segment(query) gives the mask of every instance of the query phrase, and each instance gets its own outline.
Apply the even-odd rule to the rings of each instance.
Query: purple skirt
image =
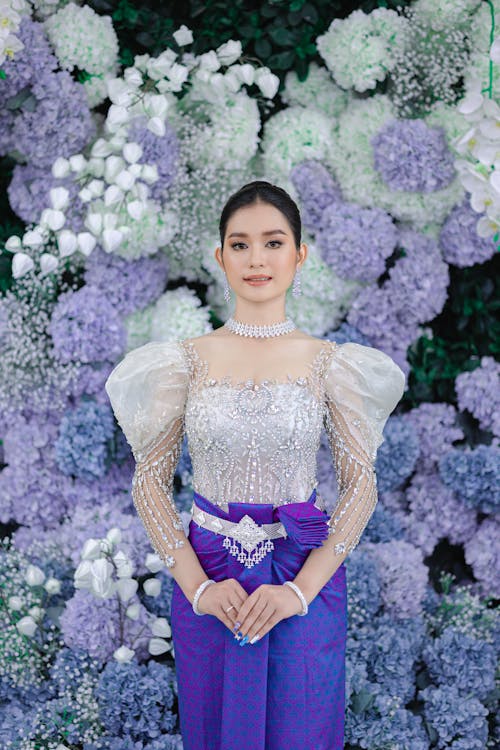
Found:
[[[223,623],[212,615],[196,616],[178,584],[174,582],[171,615],[171,622],[177,677],[180,724],[184,750],[344,750],[345,680],[345,657],[347,626],[346,566],[342,563],[311,603],[307,616],[295,615],[281,621],[253,645],[248,644],[242,647]],[[263,583],[280,584],[295,577],[309,554],[290,536],[273,540],[274,548],[255,566],[247,568],[223,546],[224,536],[199,526],[191,519],[189,527],[189,539],[207,575],[217,581],[234,577],[249,594]],[[272,504],[229,503],[228,513],[194,491],[194,500],[201,509],[225,519],[237,522],[247,513],[259,524],[275,522],[278,517]],[[306,503],[314,503],[316,495],[314,490]]]

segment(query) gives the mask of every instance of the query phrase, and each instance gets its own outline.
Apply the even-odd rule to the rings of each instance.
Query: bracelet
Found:
[[[294,582],[290,581],[285,581],[283,585],[286,585],[293,589],[299,598],[301,602],[302,606],[302,610],[299,614],[299,616],[305,616],[308,612],[308,605],[306,600],[302,592],[298,586]]]
[[[196,615],[201,615],[206,614],[198,611],[198,602],[201,595],[206,588],[211,584],[217,582],[212,579],[207,579],[202,582],[195,592],[193,600],[192,605],[193,610]]]

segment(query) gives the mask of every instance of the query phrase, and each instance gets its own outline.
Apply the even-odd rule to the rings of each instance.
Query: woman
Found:
[[[221,244],[214,255],[226,275],[226,300],[232,287],[236,300],[234,315],[211,334],[177,342],[151,342],[128,353],[109,376],[105,386],[117,418],[133,450],[136,464],[131,494],[154,547],[175,578],[171,618],[176,663],[181,729],[185,750],[342,750],[344,730],[347,607],[345,559],[357,544],[378,500],[374,463],[384,424],[404,393],[405,375],[389,356],[376,349],[354,343],[338,344],[303,334],[285,314],[285,293],[293,281],[294,294],[300,293],[299,272],[307,256],[297,205],[283,189],[262,180],[247,184],[228,199],[220,219]],[[193,504],[188,538],[173,500],[173,478],[185,431],[193,466]],[[323,425],[327,431],[340,492],[336,507],[330,518],[316,490],[316,457]]]

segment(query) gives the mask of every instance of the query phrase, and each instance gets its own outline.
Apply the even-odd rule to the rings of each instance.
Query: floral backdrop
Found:
[[[198,52],[195,29],[173,22],[169,43],[153,54],[120,49],[124,7],[108,16],[103,3],[89,5],[61,0],[0,0],[0,172],[8,193],[0,233],[0,747],[23,750],[166,750],[183,748],[177,713],[175,662],[169,620],[172,577],[152,549],[131,500],[132,454],[112,414],[103,385],[114,364],[129,350],[151,340],[173,340],[200,335],[220,325],[230,312],[223,298],[222,274],[214,259],[220,210],[228,196],[246,182],[259,177],[284,186],[299,204],[310,253],[302,275],[302,297],[287,299],[287,310],[305,332],[337,342],[354,341],[384,350],[405,370],[407,392],[387,423],[376,461],[380,501],[359,545],[346,561],[349,580],[346,748],[376,750],[481,750],[499,745],[498,684],[500,567],[499,552],[500,409],[497,281],[500,219],[500,1],[418,0],[396,9],[386,2],[333,18],[315,38],[306,72],[289,58],[245,55],[238,37]],[[188,526],[192,470],[186,443],[175,475],[175,498]],[[325,433],[318,456],[319,490],[333,511],[337,487]],[[286,4],[292,29],[296,15],[315,7],[299,0]],[[291,44],[283,23],[282,45]]]

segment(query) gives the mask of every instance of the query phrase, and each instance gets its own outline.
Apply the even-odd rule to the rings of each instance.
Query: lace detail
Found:
[[[290,385],[307,386],[318,401],[322,401],[324,390],[323,382],[325,373],[332,357],[338,346],[336,342],[326,341],[314,358],[306,366],[308,370],[307,374],[295,377],[288,373],[282,378],[266,378],[257,383],[253,377],[233,382],[232,375],[228,374],[218,378],[212,377],[208,375],[210,363],[200,356],[194,344],[185,340],[179,343],[185,352],[190,372],[190,391],[202,389],[200,388],[219,386],[237,389],[250,388],[257,390],[262,387],[266,388],[274,386]]]

